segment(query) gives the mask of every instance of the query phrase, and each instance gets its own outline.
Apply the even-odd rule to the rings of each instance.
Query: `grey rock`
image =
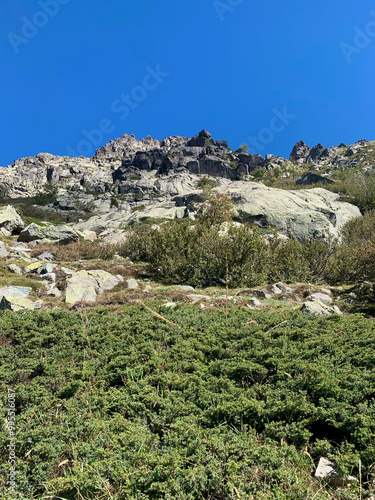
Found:
[[[311,150],[303,141],[299,141],[294,147],[292,151],[289,159],[293,162],[298,164],[302,164],[305,163],[308,156]]]
[[[257,298],[253,297],[249,299],[249,301],[252,305],[253,306],[257,307],[261,306],[261,303]]]
[[[53,261],[55,259],[51,251],[49,250],[46,251],[37,256],[39,260],[48,261]]]
[[[15,264],[11,264],[6,267],[12,272],[19,275],[22,275],[23,273],[22,268]]]
[[[111,245],[119,245],[125,242],[129,234],[125,231],[120,229],[107,229],[99,234],[98,237],[105,243]]]
[[[12,233],[4,228],[0,228],[0,236],[4,237],[8,237],[12,235]]]
[[[49,296],[53,296],[57,298],[60,298],[62,296],[62,292],[56,287],[53,288],[48,290],[47,290],[45,294]]]
[[[76,271],[77,270],[73,270],[65,267],[61,267],[61,271],[65,274],[68,275],[73,275]]]
[[[82,286],[92,287],[99,293],[107,291],[112,289],[121,282],[117,277],[105,271],[99,270],[82,270],[74,273],[67,281],[68,286],[78,284]]]
[[[40,273],[41,275],[46,274],[52,273],[57,266],[52,264],[46,264],[40,269]]]
[[[138,289],[139,287],[138,281],[133,278],[126,280],[127,286],[127,288],[132,289]]]
[[[173,302],[167,302],[162,305],[162,307],[163,307],[167,309],[175,309],[177,307],[177,303]]]
[[[138,140],[133,136],[126,135],[110,142],[98,150],[93,158],[72,158],[40,153],[34,157],[20,158],[11,166],[0,170],[0,182],[8,192],[8,196],[16,198],[41,194],[52,187],[56,189],[55,200],[44,208],[65,215],[79,216],[92,212],[94,217],[70,226],[70,231],[81,231],[80,237],[94,239],[99,234],[104,242],[118,244],[126,236],[123,230],[126,226],[151,218],[167,219],[195,216],[190,204],[203,196],[196,188],[202,174],[217,179],[219,192],[228,192],[237,205],[240,220],[253,222],[262,227],[274,227],[281,235],[300,239],[340,237],[341,228],[346,221],[359,215],[359,211],[351,205],[339,202],[337,195],[324,190],[282,191],[266,187],[259,183],[239,181],[261,167],[268,171],[281,165],[286,175],[291,164],[283,158],[267,154],[265,158],[240,151],[232,152],[226,142],[214,140],[208,132],[204,130],[191,139],[184,137],[167,137],[162,142],[149,137]],[[341,145],[328,149],[319,144],[311,149],[303,142],[297,143],[289,159],[298,164],[310,161],[332,171],[357,166],[358,160],[354,153],[363,152],[364,164],[371,162],[371,158],[366,152],[370,143],[360,141],[351,147],[353,154],[345,157],[350,148]],[[76,240],[79,236],[56,235],[52,225],[45,225],[43,231],[33,235],[29,246],[50,241],[57,242]],[[11,233],[0,224],[0,232]],[[18,232],[24,227],[18,225],[13,231]]]
[[[303,304],[302,309],[302,313],[308,313],[320,316],[323,316],[337,314],[341,315],[342,313],[337,306],[325,304],[321,302],[317,301],[308,301]]]
[[[281,282],[276,283],[275,285],[278,289],[283,290],[285,289],[285,285]]]
[[[3,242],[0,241],[0,257],[5,258],[6,256],[7,258],[9,254]]]
[[[12,234],[14,234],[20,231],[24,228],[25,224],[20,216],[15,209],[15,208],[10,205],[6,206],[0,208],[0,228],[1,228]]]
[[[279,287],[275,284],[273,285],[272,285],[271,289],[272,293],[276,294],[278,295],[282,293],[283,289]]]
[[[34,223],[31,223],[21,232],[18,238],[18,241],[23,242],[35,242],[52,241],[56,243],[64,244],[80,240],[78,234],[69,227],[65,225],[54,226],[54,225],[41,226]]]
[[[40,277],[42,280],[46,280],[51,282],[55,282],[56,280],[56,274],[52,272],[48,272],[50,273],[41,274]]]
[[[0,288],[0,299],[4,296],[8,297],[23,298],[27,298],[30,293],[32,292],[32,288],[30,287],[8,286]]]
[[[17,242],[10,248],[13,250],[22,250],[27,252],[32,250],[26,245],[26,243],[21,242]]]
[[[210,296],[199,294],[188,294],[187,297],[192,300],[194,301],[201,300],[210,300],[211,298]]]
[[[307,163],[314,163],[312,164],[320,163],[329,158],[329,156],[333,153],[327,148],[319,143],[311,149],[308,156],[307,157]]]
[[[325,304],[332,304],[333,302],[333,300],[331,296],[330,295],[318,292],[311,294],[307,299],[310,301],[317,301],[321,302]]]
[[[78,302],[95,302],[97,294],[103,294],[107,291],[112,289],[121,282],[118,278],[105,271],[99,270],[92,270],[88,271],[83,270],[74,272],[71,277],[67,279],[66,300],[67,304],[74,304]]]
[[[13,312],[23,310],[33,310],[37,308],[39,304],[34,305],[32,301],[27,298],[23,297],[16,297],[7,295],[2,297],[0,304],[0,310],[9,310]]]
[[[69,284],[66,290],[66,297],[65,299],[67,304],[75,304],[79,302],[96,302],[96,298],[97,296],[96,291],[94,286],[88,286],[84,284],[80,284]]]
[[[334,468],[334,464],[329,460],[323,457],[321,458],[320,458],[318,466],[315,472],[315,477],[321,479],[334,476],[338,474],[337,473]]]
[[[191,286],[181,285],[179,287],[180,290],[185,291],[195,291],[194,287]]]
[[[270,227],[275,228],[283,235],[302,241],[320,238],[340,237],[340,232],[345,223],[354,218],[361,216],[359,209],[353,205],[344,202],[338,201],[339,195],[320,188],[315,188],[307,190],[291,191],[270,188],[256,183],[239,181],[231,183],[227,188],[220,187],[213,190],[222,193],[226,193],[234,200],[239,218],[245,222],[251,222],[263,228]]]
[[[338,487],[343,487],[356,482],[358,480],[353,476],[342,476],[338,474],[333,463],[327,458],[321,457],[317,468],[315,472],[315,477],[318,479],[323,479],[327,480],[332,485]]]

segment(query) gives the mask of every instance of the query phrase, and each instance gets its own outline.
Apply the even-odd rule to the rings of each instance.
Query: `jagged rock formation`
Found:
[[[117,231],[126,225],[150,218],[163,219],[193,216],[192,201],[200,201],[204,185],[216,186],[219,191],[228,193],[236,202],[240,220],[251,220],[262,226],[273,226],[287,236],[295,236],[300,239],[331,235],[338,236],[343,222],[359,215],[358,209],[348,204],[337,201],[338,196],[323,190],[303,192],[303,196],[295,192],[267,188],[260,182],[255,183],[259,172],[288,177],[298,166],[305,175],[304,167],[319,171],[323,180],[335,169],[349,168],[360,164],[367,168],[372,168],[373,157],[371,153],[373,144],[362,140],[351,146],[340,145],[328,149],[320,144],[311,148],[301,141],[295,145],[289,159],[271,155],[262,156],[249,154],[242,148],[233,152],[225,141],[218,141],[212,138],[209,132],[203,130],[193,138],[176,136],[168,137],[161,141],[149,137],[137,141],[133,135],[125,135],[99,148],[93,158],[58,156],[42,153],[32,157],[19,159],[11,166],[0,170],[0,191],[10,199],[40,196],[44,193],[49,193],[51,198],[44,208],[61,213],[92,214],[93,218],[74,226],[78,230],[94,230],[98,234],[107,232],[106,236],[111,237],[107,230]],[[311,183],[318,181],[316,172],[304,176],[296,182]],[[116,233],[116,238],[122,238],[121,233]]]

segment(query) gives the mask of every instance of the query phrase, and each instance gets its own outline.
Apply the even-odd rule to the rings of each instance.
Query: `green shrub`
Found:
[[[320,239],[315,240],[311,242],[307,241],[302,243],[292,239],[286,241],[276,238],[271,242],[270,249],[270,265],[269,282],[284,281],[288,283],[308,281],[319,282],[327,280],[331,275],[332,269],[335,265],[334,260],[337,247],[335,243],[330,241],[326,242]]]
[[[326,186],[331,190],[338,192],[346,196],[345,200],[358,206],[362,213],[363,214],[368,211],[375,210],[375,177],[373,172],[364,172],[363,170],[357,169],[356,171],[350,170],[342,173],[341,178],[341,182],[337,185]]]
[[[296,282],[305,280],[309,273],[309,264],[304,251],[304,244],[292,239],[285,241],[276,238],[271,245],[271,255],[270,257],[272,264],[270,268],[269,278],[271,282],[280,281],[284,281],[288,283]]]
[[[262,168],[259,168],[250,173],[256,180],[263,180],[267,178],[267,174],[266,170]]]
[[[236,152],[237,154],[240,153],[249,153],[249,146],[248,144],[244,144],[240,146]]]
[[[203,286],[218,285],[224,286],[226,282],[228,269],[228,286],[233,287],[249,287],[259,285],[267,281],[268,267],[268,248],[257,227],[244,225],[239,227],[230,227],[226,235],[222,235],[218,228],[214,226],[202,233],[197,242],[193,281],[195,285]]]
[[[196,286],[225,285],[228,264],[230,286],[252,286],[265,282],[268,269],[268,248],[261,236],[258,228],[249,226],[231,227],[226,235],[222,234],[219,226],[200,223],[192,226],[188,220],[177,220],[162,224],[159,230],[154,230],[150,228],[133,229],[120,250],[120,254],[136,261],[143,261],[148,263],[147,272],[167,283],[186,283]]]
[[[218,186],[218,184],[219,184],[217,180],[205,176],[198,180],[198,181],[196,185],[198,189],[204,189],[202,190],[208,189],[212,189]]]
[[[112,197],[111,200],[111,204],[109,205],[113,208],[118,208],[119,206],[118,200],[116,198]]]
[[[375,211],[369,211],[362,216],[351,220],[346,223],[342,231],[343,240],[344,244],[351,245],[361,244],[367,241],[371,241],[375,239]]]
[[[57,189],[56,187],[51,186],[47,186],[44,192],[37,195],[33,198],[33,203],[37,205],[46,205],[54,203],[56,201]]]

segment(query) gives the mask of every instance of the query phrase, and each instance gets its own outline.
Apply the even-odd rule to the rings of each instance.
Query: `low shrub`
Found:
[[[219,185],[218,181],[209,177],[205,176],[198,180],[198,181],[196,185],[198,189],[211,189],[216,187]]]
[[[113,258],[117,251],[117,247],[115,245],[103,244],[103,242],[95,241],[94,242],[88,241],[81,241],[77,242],[73,242],[66,245],[56,245],[49,248],[57,260],[66,262],[80,260],[109,260]],[[38,247],[32,251],[34,255],[38,255],[42,252]]]
[[[17,493],[14,497],[27,500],[49,498],[96,500],[209,499],[352,500],[369,498],[374,494],[375,418],[374,360],[375,332],[374,321],[358,314],[350,316],[312,317],[297,311],[279,314],[236,307],[229,307],[227,327],[223,310],[201,310],[197,307],[182,305],[172,311],[166,311],[159,302],[151,302],[150,307],[182,328],[160,320],[139,305],[115,311],[95,309],[84,315],[65,311],[0,313],[0,368],[1,420],[7,419],[7,390],[15,390],[16,421]],[[343,474],[359,477],[358,462],[362,462],[362,493],[358,482],[349,488],[330,488],[310,477],[321,456],[328,457]],[[4,425],[0,438],[0,478],[9,475],[9,436]],[[11,498],[5,480],[0,483],[0,498]]]
[[[187,221],[170,221],[162,225],[159,230],[149,228],[133,229],[119,251],[121,255],[126,256],[133,260],[148,262],[147,270],[150,275],[155,276],[167,283],[185,283],[196,286],[222,285],[226,283],[227,267],[229,272],[228,277],[229,286],[251,286],[260,284],[266,281],[268,266],[268,248],[258,229],[251,226],[231,227],[227,233],[223,234],[218,226],[199,223],[193,226]]]

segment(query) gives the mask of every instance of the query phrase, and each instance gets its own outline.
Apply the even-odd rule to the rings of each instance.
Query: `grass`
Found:
[[[8,285],[23,287],[31,287],[35,291],[41,288],[43,289],[44,287],[43,283],[34,279],[12,273],[4,267],[0,267],[0,287],[10,286]],[[19,261],[18,264],[19,266]]]

